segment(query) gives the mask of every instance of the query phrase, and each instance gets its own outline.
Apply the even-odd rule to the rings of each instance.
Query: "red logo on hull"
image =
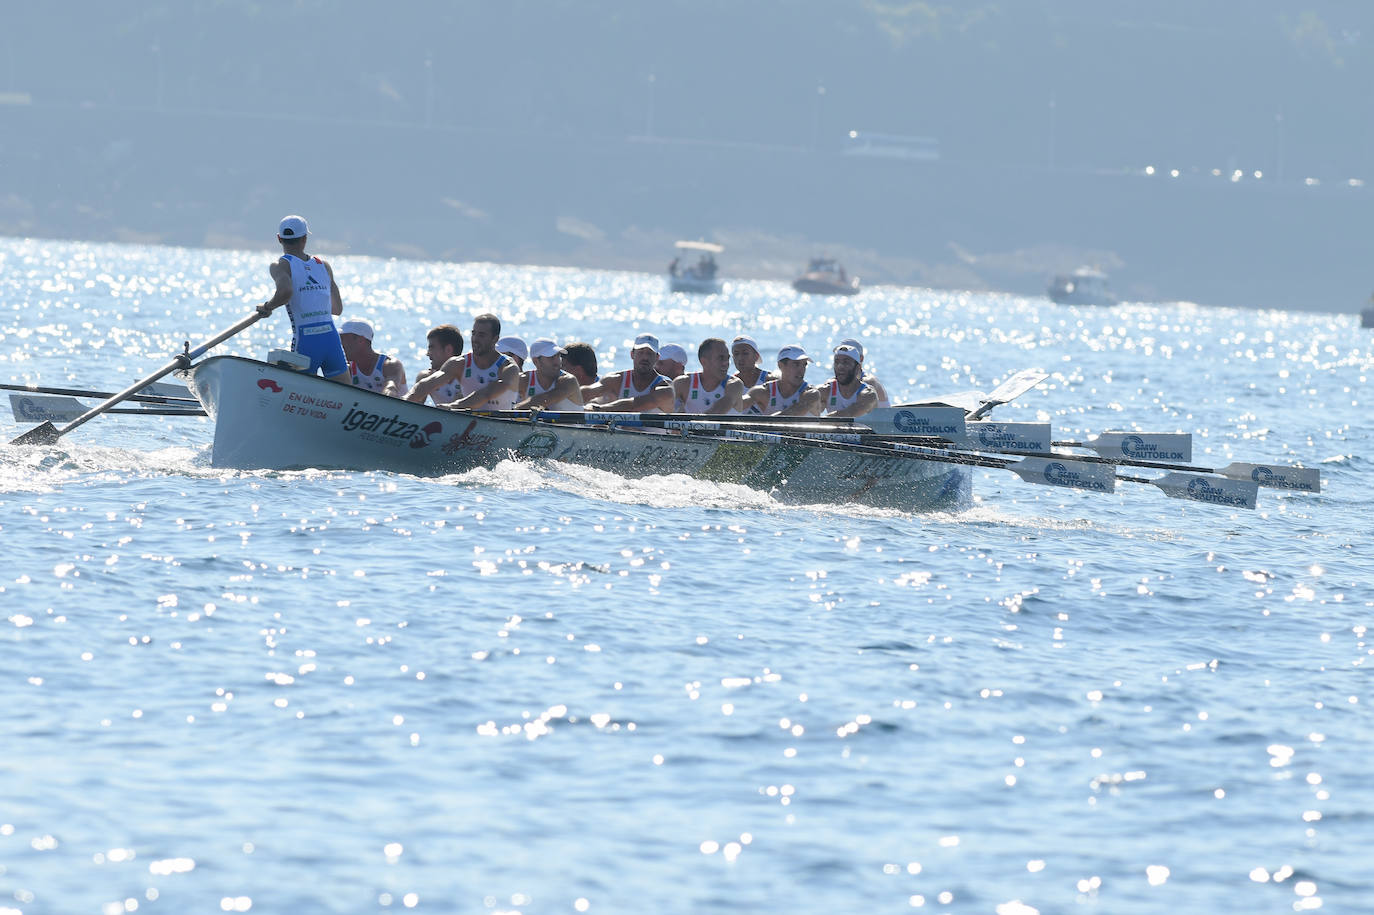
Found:
[[[275,393],[281,393],[283,389],[281,386],[271,379],[264,378],[259,380],[256,385],[263,390],[270,390]]]

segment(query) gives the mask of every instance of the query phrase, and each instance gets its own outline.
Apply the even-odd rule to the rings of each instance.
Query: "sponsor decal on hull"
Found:
[[[487,449],[490,445],[496,441],[496,436],[474,432],[479,422],[474,418],[462,432],[454,434],[442,447],[442,452],[446,455],[452,455],[462,451],[479,451]]]
[[[390,416],[361,409],[356,401],[343,417],[340,424],[344,431],[351,433],[364,440],[396,448],[408,443],[417,448],[429,445],[429,435],[423,434],[417,423],[402,421],[398,413]],[[414,444],[418,435],[422,443]],[[427,429],[439,424],[431,423]]]

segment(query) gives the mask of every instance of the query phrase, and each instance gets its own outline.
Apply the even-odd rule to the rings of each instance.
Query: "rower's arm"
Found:
[[[727,382],[725,394],[704,412],[708,415],[715,415],[726,414],[739,410],[742,402],[743,383],[737,378],[732,378]]]
[[[462,358],[458,356],[448,358],[440,370],[432,370],[421,375],[406,396],[406,400],[419,403],[423,403],[430,393],[452,380],[460,376],[463,366]]]
[[[517,389],[520,374],[513,363],[508,358],[496,378],[481,388],[445,406],[450,409],[471,409],[485,404],[505,391]]]
[[[741,410],[746,413],[755,408],[761,413],[766,409],[768,396],[766,383],[761,382],[760,384],[750,389],[747,394],[743,402]]]
[[[340,291],[337,283],[334,278],[332,268],[327,261],[321,259],[321,262],[324,266],[330,278],[331,284],[331,311],[332,315],[337,316],[341,314],[343,310],[343,305]]]
[[[829,415],[839,418],[849,418],[862,416],[871,412],[877,405],[877,395],[871,387],[865,386],[861,391],[854,403]]]
[[[397,360],[389,357],[383,365],[383,377],[385,381],[383,392],[386,396],[401,397],[406,394],[407,382],[403,365]]]
[[[290,301],[292,295],[291,276],[291,271],[289,267],[282,259],[279,259],[270,266],[269,271],[275,282],[275,290],[273,294],[259,309],[263,314],[267,314]]]
[[[643,412],[648,410],[657,409],[665,413],[673,412],[674,395],[670,385],[659,385],[647,393],[631,398],[625,398],[594,406],[595,409],[613,412]]]
[[[780,411],[780,415],[787,416],[803,416],[816,415],[820,412],[821,400],[821,394],[820,389],[813,386],[804,391],[796,402]]]

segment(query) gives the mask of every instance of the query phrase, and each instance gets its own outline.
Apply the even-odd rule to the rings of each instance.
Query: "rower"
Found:
[[[501,337],[496,346],[497,351],[508,357],[516,365],[517,371],[523,374],[526,370],[525,363],[530,354],[526,343],[522,338],[514,336]]]
[[[562,368],[578,379],[579,384],[585,386],[594,384],[598,381],[597,366],[597,359],[595,351],[591,345],[585,342],[578,341],[568,344],[564,349],[564,353],[562,357]]]
[[[729,375],[731,352],[724,340],[719,338],[708,338],[698,347],[698,358],[703,370],[673,379],[674,412],[685,413],[738,414],[743,398],[743,386],[739,378]]]
[[[292,350],[310,358],[310,374],[320,370],[328,380],[348,384],[352,382],[344,352],[332,318],[343,311],[341,296],[330,265],[318,256],[306,256],[308,225],[303,216],[291,215],[280,220],[277,238],[283,249],[283,255],[272,264],[269,271],[275,283],[275,293],[259,308],[263,315],[285,304],[292,328]]]
[[[778,353],[777,362],[780,378],[764,382],[750,390],[744,403],[745,413],[777,414],[791,416],[816,415],[820,406],[820,389],[805,382],[805,375],[810,359],[800,344],[784,346]]]
[[[512,408],[518,397],[520,375],[513,361],[496,349],[501,327],[499,318],[493,314],[487,313],[475,317],[469,335],[471,351],[464,356],[452,358],[445,366],[444,373],[458,379],[462,396],[445,406],[449,409],[466,409],[503,410]]]
[[[877,408],[891,407],[890,397],[881,383],[871,372],[865,370],[863,363],[865,353],[864,346],[856,339],[850,338],[841,341],[841,345],[847,345],[857,349],[860,361],[860,374],[866,384],[873,388],[878,397]]]
[[[348,362],[353,383],[357,387],[395,397],[404,397],[407,389],[406,377],[403,365],[399,360],[376,352],[373,348],[374,333],[370,323],[360,320],[351,320],[343,323],[339,330],[339,337]]]
[[[660,357],[658,340],[653,334],[645,333],[635,337],[631,350],[633,369],[606,375],[599,383],[583,388],[584,401],[591,410],[608,410],[616,412],[673,412],[673,392],[671,379],[658,373],[655,367]]]
[[[582,389],[573,375],[562,369],[562,357],[566,350],[550,338],[539,338],[528,347],[534,368],[523,376],[521,390],[525,397],[514,405],[516,410],[583,411]]]
[[[671,381],[684,374],[686,363],[688,359],[685,348],[678,344],[670,343],[660,347],[658,360],[654,368],[660,374],[666,377]]]
[[[769,372],[760,366],[762,357],[757,344],[751,336],[739,335],[732,341],[731,354],[736,368],[735,377],[739,377],[745,391],[766,383],[771,377]]]
[[[444,368],[450,361],[463,354],[463,332],[451,324],[441,324],[424,336],[429,345],[425,352],[429,359],[429,370],[421,373],[405,399],[423,404],[427,396],[437,408],[457,400],[459,395],[458,379],[444,374]]]
[[[877,405],[877,393],[864,382],[860,370],[862,351],[851,344],[842,343],[833,350],[833,377],[823,386],[820,406],[824,414],[839,417],[857,417],[871,412]]]

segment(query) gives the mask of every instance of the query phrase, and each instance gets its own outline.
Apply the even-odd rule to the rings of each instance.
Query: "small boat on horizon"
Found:
[[[842,265],[835,258],[812,257],[804,273],[791,283],[796,292],[823,295],[854,295],[860,290],[860,281],[858,277],[848,275]]]
[[[723,253],[724,247],[718,244],[704,241],[678,240],[674,246],[680,253],[675,255],[668,269],[669,288],[671,292],[703,294],[718,294],[723,290],[723,284],[719,277],[715,255]],[[684,266],[682,262],[687,251],[698,254],[696,262]]]
[[[1112,292],[1106,275],[1098,269],[1084,266],[1076,269],[1070,274],[1055,275],[1049,285],[1047,294],[1051,300],[1059,304],[1080,305],[1115,305],[1119,301],[1116,295]]]

